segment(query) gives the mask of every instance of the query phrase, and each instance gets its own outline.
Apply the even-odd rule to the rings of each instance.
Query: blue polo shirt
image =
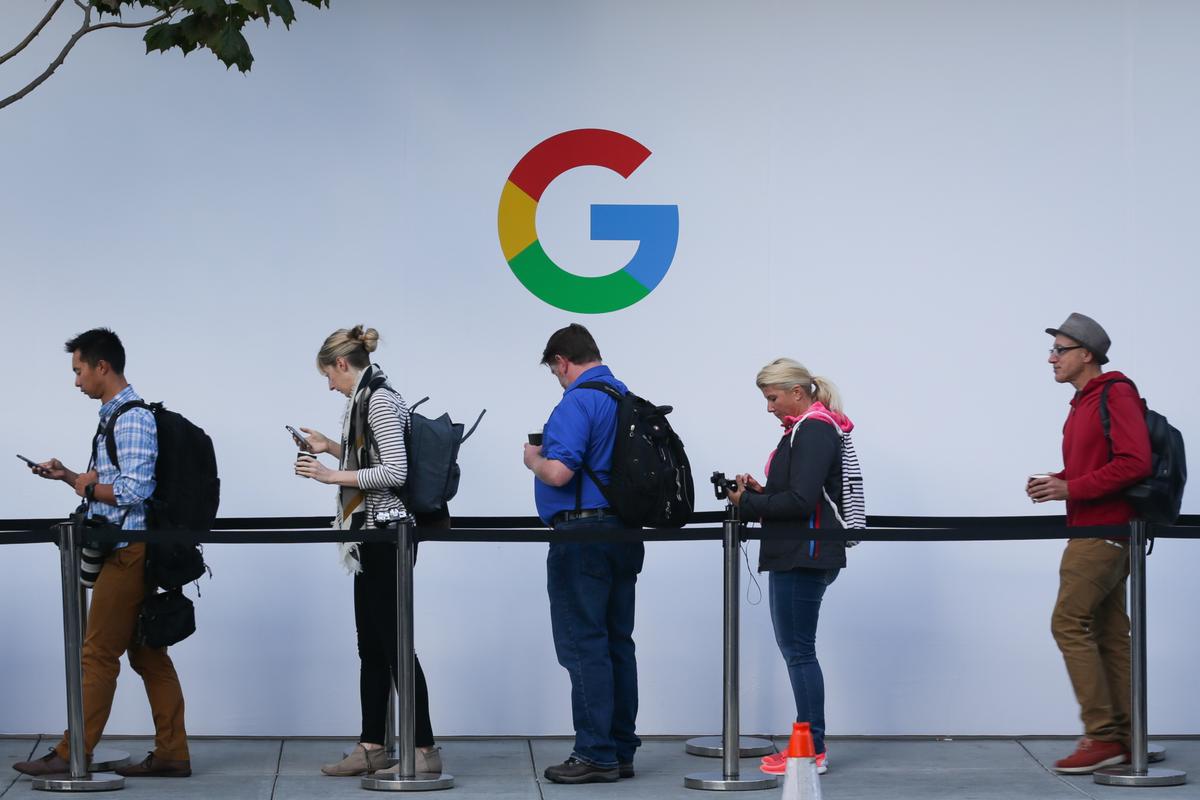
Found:
[[[559,461],[576,473],[574,478],[562,487],[553,487],[535,478],[535,501],[539,517],[548,524],[556,513],[576,509],[576,488],[582,480],[581,509],[606,508],[608,504],[600,490],[582,469],[585,462],[602,482],[607,484],[611,463],[617,423],[617,402],[602,391],[577,387],[581,382],[598,381],[612,385],[622,393],[627,393],[627,387],[614,377],[608,366],[600,365],[586,371],[567,388],[543,429],[542,455],[546,458]]]

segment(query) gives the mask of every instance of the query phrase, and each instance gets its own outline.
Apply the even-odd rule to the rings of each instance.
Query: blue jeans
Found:
[[[819,754],[825,751],[825,723],[823,674],[816,655],[815,641],[821,603],[826,589],[838,576],[840,569],[816,569],[799,568],[786,571],[771,571],[769,577],[769,597],[772,620],[778,646],[787,666],[796,706],[796,721],[810,723],[815,751]]]
[[[558,662],[569,672],[572,688],[572,715],[576,736],[572,755],[583,762],[606,768],[633,762],[635,752],[641,743],[634,730],[638,705],[637,672],[633,634],[635,611],[635,585],[645,557],[642,543],[611,542],[593,543],[551,542],[547,559],[547,583],[554,641]],[[554,529],[559,531],[595,528],[624,528],[614,516],[561,523]]]

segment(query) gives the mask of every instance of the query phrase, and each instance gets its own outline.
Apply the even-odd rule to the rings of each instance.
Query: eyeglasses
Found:
[[[1052,356],[1058,356],[1060,357],[1065,353],[1072,350],[1084,348],[1083,345],[1064,346],[1058,345],[1054,345],[1049,350],[1049,354]]]

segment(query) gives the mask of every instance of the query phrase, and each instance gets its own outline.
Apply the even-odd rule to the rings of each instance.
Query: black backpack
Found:
[[[156,489],[147,503],[147,528],[158,530],[210,531],[218,511],[220,486],[212,440],[203,430],[178,413],[166,409],[162,403],[148,404],[140,400],[127,403],[116,410],[104,430],[107,453],[111,462],[119,469],[114,432],[117,419],[129,409],[144,408],[154,414],[157,429],[158,451],[155,473]],[[149,542],[146,549],[146,575],[148,585],[165,589],[175,589],[196,580],[207,572],[199,545]]]
[[[584,470],[601,491],[610,507],[623,523],[631,527],[676,528],[687,524],[694,509],[694,485],[689,463],[681,440],[671,427],[665,416],[673,410],[671,406],[657,406],[630,392],[622,393],[610,384],[588,380],[577,387],[602,391],[617,402],[617,425],[609,483],[606,487],[585,463]]]
[[[453,422],[447,413],[433,420],[415,412],[429,398],[425,397],[410,407],[409,421],[405,431],[405,446],[408,464],[406,483],[402,489],[393,489],[393,493],[403,501],[407,510],[413,514],[440,514],[448,511],[448,503],[457,493],[462,470],[457,462],[460,447],[475,431],[487,410],[482,410],[470,430],[465,430],[465,424]],[[371,392],[383,388],[396,393],[381,375],[368,384]],[[364,418],[363,423],[367,434],[368,444],[378,452],[373,436]]]
[[[1148,478],[1125,490],[1125,496],[1133,506],[1139,519],[1162,524],[1173,524],[1179,517],[1187,476],[1184,440],[1180,431],[1171,425],[1165,416],[1148,408],[1146,401],[1142,399],[1152,454],[1152,473]],[[1104,384],[1100,399],[1100,417],[1111,460],[1112,456],[1111,421],[1107,403],[1107,393],[1114,383],[1128,383],[1137,392],[1136,384],[1127,379],[1117,379]]]

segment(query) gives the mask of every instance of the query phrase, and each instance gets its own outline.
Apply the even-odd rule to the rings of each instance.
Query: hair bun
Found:
[[[362,326],[356,326],[359,333],[358,337],[367,353],[372,353],[378,348],[379,334],[375,328],[368,328],[364,331]]]

